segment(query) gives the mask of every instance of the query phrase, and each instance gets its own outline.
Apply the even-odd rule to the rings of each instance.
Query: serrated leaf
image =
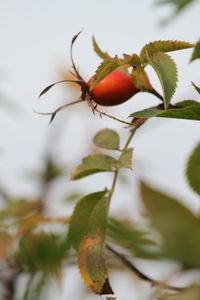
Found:
[[[107,270],[105,260],[105,237],[107,224],[107,220],[108,198],[103,196],[96,205],[93,210],[89,217],[87,230],[83,239],[80,244],[78,251],[78,263],[81,275],[86,285],[96,294],[113,294],[112,290],[109,284]]]
[[[199,87],[193,82],[192,81],[192,85],[198,93],[199,95],[200,93],[200,87]]]
[[[122,168],[127,168],[132,170],[132,162],[133,148],[129,148],[124,151],[122,153],[119,158],[120,166]]]
[[[150,57],[147,53],[149,63],[153,68],[157,74],[158,77],[160,81],[163,92],[163,99],[165,107],[166,110],[168,106],[172,97],[175,92],[177,84],[178,79],[177,76],[177,70],[175,62],[173,61],[171,57],[164,53],[156,53]]]
[[[104,243],[107,224],[108,199],[106,196],[107,191],[102,191],[93,193],[86,196],[79,201],[74,210],[69,227],[68,238],[68,243],[73,245],[73,246],[77,251],[78,259],[78,263],[81,275],[86,285],[96,294],[111,294],[112,290],[109,284],[108,279],[107,271],[105,263],[105,247]]]
[[[139,226],[130,222],[124,222],[120,220],[118,220],[114,218],[109,218],[108,224],[107,227],[107,234],[109,241],[113,242],[115,244],[119,245],[135,254],[133,256],[151,258],[156,257],[156,253],[155,249],[156,245],[156,242],[149,237],[148,236],[149,232],[139,228]]]
[[[116,56],[113,58],[105,59],[100,65],[97,69],[95,74],[94,78],[90,87],[90,91],[91,90],[102,80],[113,71],[119,67],[120,65],[121,67],[121,63],[117,56]]]
[[[107,149],[114,150],[119,150],[120,144],[119,146],[120,141],[119,136],[117,132],[111,129],[104,129],[100,131],[99,131],[94,137],[93,141],[96,146]]]
[[[200,142],[195,148],[189,158],[187,163],[186,174],[187,179],[189,184],[193,191],[200,195]]]
[[[163,40],[157,40],[159,41],[154,41],[147,44],[142,48],[140,55],[141,60],[143,64],[149,63],[148,62],[149,60],[147,56],[147,52],[150,57],[156,53],[160,52],[161,53],[171,52],[174,51],[186,49],[194,47],[194,44],[189,43],[189,42],[173,40],[167,40],[161,41]]]
[[[200,58],[200,39],[196,44],[192,54],[192,56],[190,60],[191,61],[193,61]]]
[[[183,106],[179,108],[177,105],[177,108],[169,109],[166,111],[159,109],[151,108],[136,112],[130,115],[129,117],[146,118],[156,117],[173,118],[178,119],[193,120],[200,121],[200,103],[197,102],[192,100],[187,100],[182,102],[180,102]],[[192,101],[193,102],[188,102],[188,101]]]
[[[71,178],[72,180],[76,180],[90,175],[95,173],[108,171],[113,172],[119,167],[119,163],[117,160],[110,156],[102,154],[94,154],[96,155],[91,155],[86,157],[83,159],[81,164],[73,169],[71,174]]]
[[[170,259],[174,259],[180,262],[187,267],[200,267],[200,258],[199,254],[200,250],[200,220],[198,216],[196,216],[188,209],[175,199],[161,192],[151,188],[147,185],[145,183],[141,183],[141,193],[142,199],[153,227],[161,234],[162,242],[162,251],[161,257]]]
[[[103,52],[100,48],[96,41],[95,37],[93,35],[92,40],[93,44],[93,48],[95,52],[100,58],[105,59],[110,58],[110,57],[107,52]]]
[[[87,230],[88,226],[88,222],[89,218],[95,207],[100,200],[106,195],[107,191],[100,191],[90,194],[89,194],[84,197],[80,199],[76,205],[70,221],[68,235],[67,239],[70,245],[72,245],[77,250]]]
[[[122,59],[123,64],[128,64],[134,66],[141,66],[141,62],[140,57],[136,54],[128,55],[130,54],[123,54],[124,58],[123,61]]]

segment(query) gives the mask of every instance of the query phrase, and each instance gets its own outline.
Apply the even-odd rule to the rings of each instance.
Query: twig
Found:
[[[135,274],[141,279],[148,282],[153,286],[162,287],[166,289],[175,291],[179,292],[184,290],[188,288],[189,287],[178,287],[166,285],[164,282],[158,281],[155,280],[149,277],[140,271],[137,267],[133,265],[133,263],[128,260],[124,255],[118,252],[110,246],[111,245],[106,244],[106,248],[122,261],[123,264],[131,271]]]

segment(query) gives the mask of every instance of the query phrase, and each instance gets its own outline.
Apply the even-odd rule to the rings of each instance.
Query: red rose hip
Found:
[[[118,105],[128,100],[133,96],[140,91],[140,90],[136,88],[130,75],[120,71],[117,70],[112,72],[108,75],[94,87],[91,91],[91,95],[93,100],[98,104],[104,106],[111,106]],[[93,80],[93,76],[88,82],[89,88],[91,85]]]

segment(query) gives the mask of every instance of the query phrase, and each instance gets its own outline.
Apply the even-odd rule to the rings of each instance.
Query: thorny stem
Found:
[[[177,291],[178,292],[187,289],[187,287],[182,287],[184,288],[172,286],[167,285],[163,282],[154,280],[149,277],[141,272],[138,268],[133,265],[124,255],[119,253],[109,245],[107,243],[106,247],[107,249],[120,259],[125,266],[131,271],[136,274],[139,278],[150,283],[151,283],[152,286],[162,287],[169,290]]]

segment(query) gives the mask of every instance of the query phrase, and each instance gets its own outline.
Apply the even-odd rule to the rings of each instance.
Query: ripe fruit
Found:
[[[132,97],[134,95],[140,91],[140,90],[136,88],[130,75],[120,71],[117,70],[112,72],[108,75],[101,81],[91,90],[91,94],[92,98],[97,104],[105,106],[111,106],[118,105],[126,101]],[[93,80],[93,76],[87,83],[90,88],[91,85]]]

